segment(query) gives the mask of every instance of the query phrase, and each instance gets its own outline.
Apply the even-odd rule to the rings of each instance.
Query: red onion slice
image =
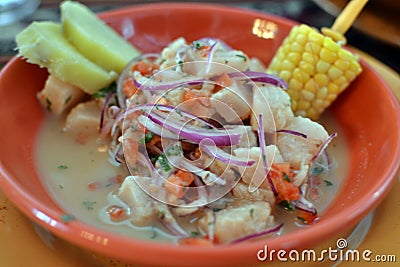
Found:
[[[295,202],[294,206],[296,209],[310,213],[314,215],[317,214],[317,211],[312,203],[308,202],[304,197],[304,196],[301,197],[303,198]]]
[[[126,98],[126,97],[122,90],[122,86],[127,77],[131,76],[132,72],[132,66],[140,61],[147,59],[151,59],[153,58],[156,60],[160,58],[162,54],[152,53],[147,53],[149,54],[144,54],[137,57],[131,60],[124,69],[119,77],[117,81],[117,96],[120,108],[126,108],[125,102]]]
[[[252,166],[255,162],[255,160],[248,160],[241,158],[238,157],[228,153],[214,145],[215,144],[209,144],[213,142],[208,142],[206,141],[207,139],[205,139],[200,142],[199,147],[205,151],[209,155],[214,157],[222,162],[239,166]],[[208,141],[212,141],[210,140],[208,138]]]
[[[251,234],[248,235],[237,239],[232,241],[231,244],[234,244],[246,241],[266,235],[278,232],[283,226],[283,223],[280,224],[276,226],[260,232]]]
[[[278,193],[274,184],[270,176],[269,175],[270,168],[268,165],[266,157],[266,149],[265,151],[266,143],[264,134],[264,130],[262,114],[260,113],[258,117],[259,120],[258,131],[259,144],[261,151],[262,161],[263,165],[267,178],[268,182],[273,193],[275,197],[279,194]]]
[[[218,42],[217,40],[216,42],[211,45],[207,58],[207,62],[205,74],[206,72],[206,74],[210,72],[212,63],[213,62],[213,58],[215,53]]]
[[[199,131],[200,127],[191,127],[187,125],[183,126],[176,123],[171,120],[167,120],[154,112],[148,114],[148,116],[152,121],[170,131],[178,135],[183,138],[196,143],[200,143],[202,139],[208,138],[214,141],[217,146],[229,146],[234,145],[239,143],[242,134],[238,133],[226,133],[226,131],[217,129],[211,129],[207,131]]]
[[[303,133],[297,131],[284,129],[280,129],[282,130],[278,130],[275,132],[281,133],[285,133],[290,134],[301,137],[307,139],[307,135]]]
[[[196,77],[192,77],[184,80],[182,78],[180,81],[168,82],[156,82],[152,81],[149,79],[145,82],[143,83],[138,81],[138,79],[133,79],[134,84],[139,90],[148,91],[164,91],[173,89],[183,85],[193,86],[196,85],[200,85],[207,81],[204,79],[200,79]]]
[[[337,135],[336,131],[335,133],[331,134],[320,146],[318,151],[317,152],[312,158],[310,162],[310,166],[315,160],[317,160],[320,155],[324,152],[328,145]]]
[[[102,130],[104,123],[105,112],[110,101],[112,97],[115,93],[111,91],[109,91],[104,101],[104,103],[101,110],[100,121],[99,125],[100,131]]]
[[[142,115],[138,117],[138,122],[151,132],[162,137],[162,138],[166,138],[174,140],[180,140],[179,136],[165,129],[164,129],[157,124],[155,123],[147,117],[143,115]]]
[[[189,118],[187,119],[193,120],[202,124],[206,127],[209,128],[216,128],[215,126],[209,123],[203,119],[193,114],[186,111],[173,106],[163,105],[154,105],[156,110],[159,111],[165,111],[170,113],[173,112],[178,114],[184,118]],[[157,113],[161,116],[163,115],[161,113]]]
[[[249,71],[246,71],[242,72],[238,72],[230,73],[227,75],[231,78],[235,78],[247,80],[248,79],[254,82],[258,82],[270,84],[281,87],[283,89],[287,89],[288,87],[287,83],[282,79],[276,76],[262,72]]]
[[[208,46],[210,46],[215,43],[217,42],[227,51],[233,50],[232,47],[231,47],[223,41],[219,39],[210,37],[205,37],[193,42],[194,43],[198,42],[203,43]]]

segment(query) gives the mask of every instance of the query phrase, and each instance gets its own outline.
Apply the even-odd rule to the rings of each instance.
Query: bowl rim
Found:
[[[168,243],[155,242],[150,240],[137,239],[106,231],[76,220],[67,223],[62,221],[63,213],[47,208],[45,204],[32,197],[26,190],[22,190],[13,179],[6,167],[0,160],[0,185],[6,196],[26,215],[41,226],[46,228],[58,236],[76,245],[81,246],[98,253],[127,260],[133,260],[129,255],[129,245],[137,250],[137,254],[148,252],[149,247],[160,255],[179,256],[188,259],[195,257],[208,255],[216,259],[227,253],[234,255],[254,254],[267,243],[279,249],[301,248],[301,237],[307,236],[316,244],[319,240],[326,239],[344,226],[353,225],[382,201],[388,190],[394,183],[400,160],[400,142],[396,143],[394,156],[382,176],[386,177],[373,187],[369,189],[363,197],[354,202],[350,209],[339,211],[334,217],[345,218],[339,226],[336,220],[324,220],[308,228],[286,234],[278,237],[235,245],[207,247],[187,246],[172,246]],[[138,10],[174,8],[184,9],[195,8],[216,12],[240,12],[250,16],[259,16],[263,18],[271,18],[292,26],[299,23],[288,19],[261,12],[216,4],[202,3],[150,3],[131,6],[104,12],[98,15],[103,19],[119,16]],[[393,109],[400,110],[400,106],[394,94],[384,81],[365,61],[361,60],[362,67],[372,72],[384,87]],[[14,66],[20,59],[16,56],[4,66],[0,73],[0,79],[7,73],[11,71]],[[400,112],[395,114],[400,133]],[[118,251],[111,253],[110,246],[119,246]],[[95,240],[89,238],[90,234],[94,234]],[[318,233],[318,236],[313,236],[313,233]]]

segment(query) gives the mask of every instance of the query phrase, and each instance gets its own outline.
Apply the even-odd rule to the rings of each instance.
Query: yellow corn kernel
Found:
[[[324,47],[325,48],[322,48],[319,55],[322,60],[328,63],[334,63],[338,57],[337,54]]]
[[[277,52],[274,58],[268,68],[268,72],[276,74],[288,83],[288,93],[292,100],[292,109],[296,115],[307,116],[313,119],[318,119],[321,114],[337,97],[357,76],[362,70],[357,57],[350,52],[344,49],[330,37],[325,37],[316,30],[306,25],[301,25],[294,27]]]
[[[310,79],[305,83],[304,88],[306,90],[301,91],[304,92],[310,92],[314,94],[315,93],[319,90],[317,90],[318,88],[318,84],[312,79]]]
[[[307,114],[305,114],[309,117],[317,117],[320,112],[316,110],[312,107],[311,107],[307,110]]]
[[[302,46],[306,46],[305,45],[307,41],[307,39],[308,39],[306,34],[298,34],[295,38],[296,42],[302,45]]]
[[[315,69],[314,65],[303,61],[298,64],[300,69],[301,70],[307,74],[309,75],[313,75],[314,71],[315,73]]]
[[[331,82],[335,83],[340,89],[340,92],[343,87],[343,89],[348,86],[348,82],[345,76],[341,76]]]
[[[291,51],[299,53],[302,53],[303,51],[303,46],[295,42],[293,44],[292,42],[290,49],[291,47]]]
[[[282,70],[279,75],[283,80],[287,81],[291,78],[292,74],[292,72],[287,70]]]
[[[328,74],[331,80],[334,80],[338,78],[343,75],[343,72],[338,68],[334,66],[333,66],[329,69]]]
[[[290,92],[289,90],[289,96],[290,96],[292,100],[298,100],[300,97],[300,91],[291,90]]]
[[[339,92],[339,86],[337,86],[337,85],[333,83],[329,83],[327,87],[328,89],[328,93],[331,94],[335,94],[335,95],[339,94],[340,90]]]
[[[298,109],[303,110],[307,110],[310,106],[310,101],[303,100],[299,100],[301,101],[298,101]]]
[[[321,48],[320,44],[316,43],[315,43],[310,42],[306,43],[304,50],[307,52],[309,52],[314,55],[319,55]]]
[[[299,64],[299,63],[301,59],[301,55],[298,53],[293,52],[289,52],[287,56],[287,59],[292,63],[295,65]]]
[[[286,59],[284,61],[283,59],[282,65],[282,69],[290,71],[293,71],[294,70],[295,66],[290,60]]]
[[[324,101],[322,99],[318,99],[318,98],[314,100],[312,104],[312,107],[316,110],[317,110],[323,109]]]
[[[288,86],[290,86],[288,87],[292,89],[292,90],[300,92],[303,86],[303,84],[296,79],[291,79],[289,82]]]
[[[321,59],[316,63],[317,71],[319,73],[324,73],[328,72],[329,69],[331,65],[325,61]]]
[[[315,62],[317,62],[319,58],[318,55],[310,53],[311,52],[304,52],[301,57],[302,61],[312,64],[316,65],[315,64]]]
[[[335,63],[334,63],[336,67],[337,67],[343,71],[347,70],[349,68],[350,64],[350,62],[346,60],[339,58],[338,61],[337,59]]]
[[[318,43],[322,45],[323,44],[324,36],[323,36],[317,32],[316,31],[309,33],[309,39],[311,42]]]
[[[339,52],[341,48],[340,47],[337,43],[336,43],[330,38],[326,38],[325,36],[323,43],[324,47],[331,51],[335,53],[335,54]]]
[[[306,90],[302,90],[301,93],[302,98],[309,102],[309,103],[313,100],[315,95],[313,95],[315,94],[311,92]]]
[[[327,75],[319,73],[318,73],[314,75],[314,78],[320,89],[321,88],[322,88],[328,85],[329,80]]]
[[[328,91],[327,87],[320,87],[316,93],[316,98],[319,100],[325,99],[328,93]]]

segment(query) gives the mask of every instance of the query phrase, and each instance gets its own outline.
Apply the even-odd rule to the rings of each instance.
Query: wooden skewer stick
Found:
[[[331,37],[335,41],[344,45],[347,41],[344,35],[353,23],[361,11],[368,1],[369,0],[351,0],[343,10],[338,16],[333,24],[330,28],[324,26],[321,30],[324,35]]]
[[[343,35],[344,35],[354,22],[357,17],[368,1],[369,0],[351,0],[346,6],[336,19],[334,23],[331,28],[331,30],[332,30]]]

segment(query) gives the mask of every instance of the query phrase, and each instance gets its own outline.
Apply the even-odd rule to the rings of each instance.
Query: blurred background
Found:
[[[346,35],[348,44],[367,53],[390,67],[400,74],[400,20],[396,17],[400,12],[400,1],[392,0],[370,0],[356,22]],[[16,53],[14,39],[17,34],[33,20],[46,20],[59,21],[59,4],[62,0],[0,0],[0,68]],[[348,0],[275,0],[253,1],[222,0],[218,1],[195,1],[198,2],[217,3],[257,10],[282,16],[320,28],[324,26],[330,26],[341,9],[347,4]],[[99,12],[131,5],[164,1],[118,0],[80,0],[95,12]],[[20,10],[6,23],[1,23],[1,15],[8,9],[7,2],[13,2],[15,9],[19,4]]]

